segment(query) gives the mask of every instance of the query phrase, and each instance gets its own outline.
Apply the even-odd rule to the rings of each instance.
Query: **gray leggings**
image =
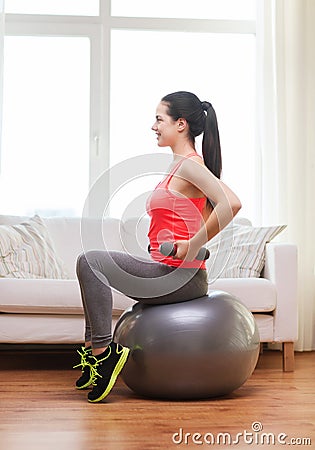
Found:
[[[77,271],[85,317],[85,342],[92,342],[92,348],[99,348],[106,347],[112,340],[112,287],[131,298],[140,302],[151,305],[173,303],[185,301],[206,295],[208,288],[206,271],[201,269],[191,269],[175,268],[165,264],[146,259],[135,257],[123,252],[91,250],[80,255],[77,261]]]

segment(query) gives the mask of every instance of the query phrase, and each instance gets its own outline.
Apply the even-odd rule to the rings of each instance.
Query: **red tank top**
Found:
[[[202,212],[206,202],[206,197],[196,198],[188,198],[182,195],[173,193],[169,190],[168,186],[174,174],[184,160],[184,158],[176,165],[168,176],[157,185],[147,202],[147,212],[151,219],[148,235],[150,243],[150,251],[151,257],[155,260],[169,265],[174,267],[189,268],[198,268],[205,269],[205,262],[196,260],[192,261],[184,261],[179,259],[175,259],[171,256],[167,257],[163,255],[159,252],[159,247],[161,243],[169,241],[173,242],[179,240],[188,240],[196,234],[201,228],[203,219]],[[196,152],[185,156],[187,157],[196,156]]]

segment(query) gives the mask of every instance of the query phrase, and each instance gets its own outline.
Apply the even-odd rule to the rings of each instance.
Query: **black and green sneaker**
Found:
[[[73,367],[74,368],[82,367],[82,374],[80,378],[76,381],[76,388],[79,389],[84,389],[91,385],[93,381],[93,375],[92,375],[90,362],[89,360],[92,355],[92,351],[91,347],[86,348],[82,346],[80,350],[82,351],[78,350],[77,351],[81,357],[81,362]]]
[[[119,374],[127,361],[130,350],[122,345],[112,342],[105,351],[105,352],[97,356],[90,357],[91,369],[93,376],[93,382],[94,388],[88,395],[88,402],[98,402],[104,399],[110,392],[114,385]]]

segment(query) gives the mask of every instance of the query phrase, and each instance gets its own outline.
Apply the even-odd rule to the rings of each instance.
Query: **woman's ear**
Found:
[[[186,129],[188,124],[187,123],[186,119],[182,118],[179,118],[178,121],[178,131],[182,132],[183,131]]]

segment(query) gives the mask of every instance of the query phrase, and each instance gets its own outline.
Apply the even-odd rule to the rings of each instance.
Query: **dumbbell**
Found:
[[[160,253],[164,255],[165,256],[173,256],[175,255],[177,251],[177,247],[175,243],[171,242],[165,242],[160,245],[159,249]],[[210,253],[208,249],[204,247],[201,247],[196,257],[196,260],[200,260],[200,261],[209,259]]]

